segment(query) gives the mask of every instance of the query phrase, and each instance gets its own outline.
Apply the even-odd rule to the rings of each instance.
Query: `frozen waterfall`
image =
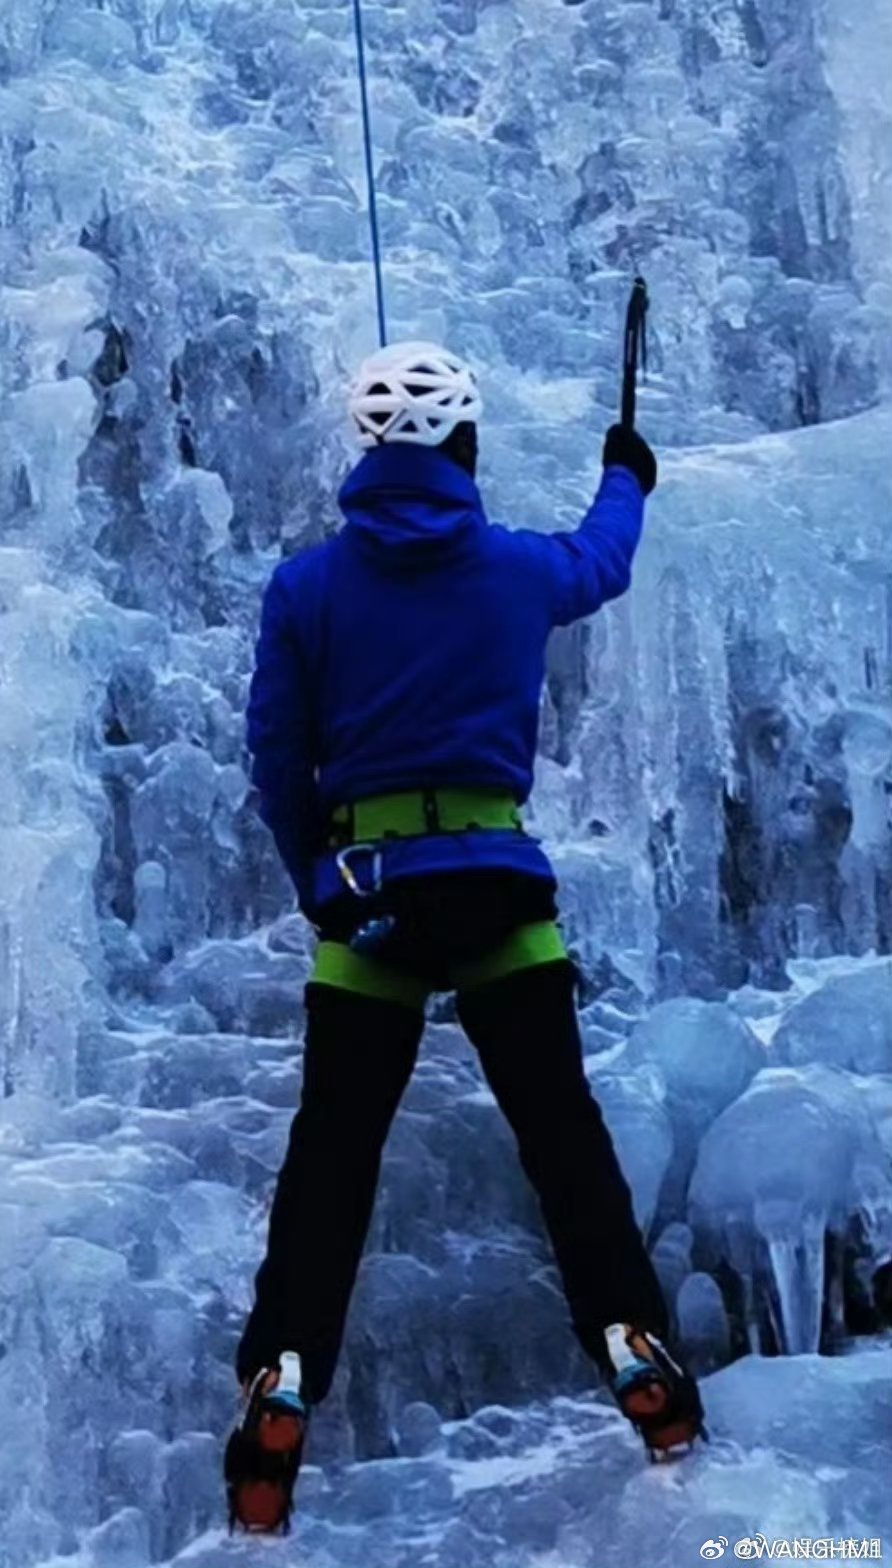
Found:
[[[615,410],[622,310],[633,267],[646,272],[653,297],[652,369],[639,412],[662,466],[631,594],[596,619],[553,638],[532,820],[560,868],[565,928],[583,975],[587,1070],[616,1138],[683,1338],[700,1370],[713,1444],[670,1475],[652,1472],[575,1348],[536,1210],[503,1126],[444,1002],[394,1131],[339,1378],[316,1424],[294,1542],[223,1541],[219,1446],[234,1413],[232,1354],[300,1081],[301,990],[312,946],[249,793],[242,725],[260,592],[278,558],[336,527],[334,492],[350,458],[342,384],[375,332],[350,4],[342,0],[3,0],[0,16],[0,1373],[0,1568],[99,1568],[305,1561],[314,1568],[684,1568],[719,1536],[891,1537],[892,1351],[870,1300],[873,1269],[892,1256],[892,247],[892,19],[883,0],[364,0],[392,334],[444,338],[480,365],[487,404],[481,485],[493,518],[549,529],[575,523],[596,481],[602,432]]]

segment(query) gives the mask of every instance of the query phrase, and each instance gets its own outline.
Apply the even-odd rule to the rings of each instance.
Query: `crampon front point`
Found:
[[[699,1391],[695,1380],[669,1353],[656,1335],[625,1325],[612,1325],[606,1332],[610,1369],[608,1375],[613,1394],[621,1411],[641,1435],[653,1463],[673,1462],[689,1453],[698,1437],[708,1442]]]
[[[308,1408],[301,1395],[301,1363],[297,1355],[288,1351],[281,1356],[279,1369],[262,1368],[250,1383],[245,1414],[227,1443],[224,1467],[231,1533],[238,1527],[247,1532],[261,1534],[287,1534],[290,1526],[293,1492],[301,1462],[308,1421]]]

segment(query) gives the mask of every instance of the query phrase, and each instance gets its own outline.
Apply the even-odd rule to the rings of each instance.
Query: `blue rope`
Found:
[[[387,345],[386,314],[380,236],[378,218],[370,114],[366,68],[361,0],[353,0],[354,18],[362,107],[365,156],[373,262],[375,279],[379,340],[381,348]]]

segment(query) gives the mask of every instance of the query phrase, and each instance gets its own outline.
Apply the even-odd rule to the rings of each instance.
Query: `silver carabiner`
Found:
[[[336,863],[340,876],[354,896],[364,899],[374,896],[381,889],[383,872],[383,858],[380,850],[374,843],[349,845],[339,851],[336,856]],[[368,890],[361,887],[348,859],[357,853],[371,856],[372,885]]]

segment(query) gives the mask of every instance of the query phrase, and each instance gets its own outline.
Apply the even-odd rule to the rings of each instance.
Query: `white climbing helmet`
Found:
[[[483,408],[474,373],[466,363],[451,352],[432,343],[415,341],[393,344],[376,352],[363,362],[349,394],[349,410],[355,423],[362,447],[375,447],[380,441],[409,443],[432,447],[441,444],[461,422],[478,422]]]

